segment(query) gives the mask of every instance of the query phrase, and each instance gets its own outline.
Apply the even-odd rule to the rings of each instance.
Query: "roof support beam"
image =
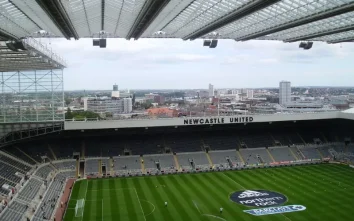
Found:
[[[171,0],[147,0],[145,3],[131,28],[126,37],[127,41],[133,38],[137,40],[154,20],[161,11],[170,1]]]
[[[281,0],[253,0],[242,7],[233,11],[226,15],[222,17],[194,32],[184,37],[183,36],[183,40],[194,40],[207,34],[215,30],[231,23],[237,20],[247,16],[280,1]]]
[[[101,31],[105,30],[104,28],[104,24],[105,10],[105,0],[102,0],[101,3]]]
[[[0,37],[1,39],[12,40],[17,40],[19,39],[15,36],[14,36],[11,34],[0,28]]]
[[[354,40],[354,36],[346,38],[345,38],[329,41],[326,43],[330,44],[342,43],[347,42],[353,42]]]
[[[40,6],[47,14],[62,33],[64,37],[70,40],[71,37],[75,38],[76,40],[80,38],[79,37],[64,7],[61,2],[62,1],[54,0],[36,0],[36,1]]]
[[[354,24],[351,25],[334,29],[328,30],[326,30],[319,32],[307,35],[296,37],[294,38],[290,38],[283,41],[285,42],[293,42],[305,40],[316,38],[328,35],[335,34],[348,31],[354,30]]]
[[[269,28],[266,30],[254,33],[235,39],[237,41],[244,41],[254,39],[260,37],[277,32],[288,29],[303,25],[309,23],[335,16],[345,13],[350,12],[354,10],[354,4],[353,2],[335,8],[305,17],[297,20],[282,24],[281,25]]]

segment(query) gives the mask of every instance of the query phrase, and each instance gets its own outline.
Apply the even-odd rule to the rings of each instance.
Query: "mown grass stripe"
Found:
[[[159,212],[162,216],[157,219],[158,220],[172,220],[174,219],[172,215],[167,208],[163,207],[165,206],[163,205],[166,200],[166,198],[158,188],[156,188],[156,178],[154,177],[147,177],[143,180],[145,181],[145,186],[146,184],[148,188],[149,189],[145,191],[149,191],[153,194],[153,198],[151,199],[146,199],[153,202],[156,208],[157,212]],[[147,220],[149,220],[153,221],[154,219],[147,217]]]
[[[163,178],[164,177],[158,176],[156,176],[152,178],[154,184],[159,187],[155,190],[160,193],[162,197],[163,201],[159,202],[159,207],[165,207],[163,208],[165,212],[170,214],[171,218],[170,219],[174,221],[177,221],[176,216],[181,216],[188,220],[188,216],[186,211],[189,210],[181,202],[179,197],[177,196],[175,191],[171,191],[172,187],[173,189],[173,184],[171,183],[166,183]],[[164,206],[164,202],[165,202],[169,203],[167,207]],[[181,208],[183,208],[182,210],[181,212]]]
[[[106,221],[114,220],[127,221],[144,221],[140,207],[137,201],[136,192],[131,190],[136,188],[139,199],[146,198],[156,206],[155,211],[151,216],[146,217],[146,221],[178,221],[182,220],[205,221],[217,220],[217,218],[205,217],[200,214],[193,204],[192,200],[201,201],[199,210],[209,212],[213,215],[220,216],[218,209],[221,205],[224,209],[222,216],[227,221],[237,220],[256,221],[277,221],[281,220],[289,221],[318,220],[324,221],[343,220],[351,220],[354,215],[354,175],[354,170],[344,165],[321,164],[323,165],[315,165],[248,170],[191,174],[184,174],[164,176],[119,178],[113,179],[103,179],[78,181],[74,186],[69,205],[75,207],[77,198],[84,197],[86,186],[88,186],[85,214],[82,220],[88,221],[104,219]],[[260,189],[271,190],[285,194],[289,198],[287,204],[298,204],[307,206],[307,211],[290,213],[282,215],[270,215],[258,217],[243,213],[243,210],[248,208],[230,201],[228,197],[229,192],[243,189],[240,185],[248,189]],[[68,210],[64,221],[82,221],[74,217],[74,210]],[[107,199],[103,210],[97,206],[97,199]],[[152,208],[148,203],[142,205],[144,213]],[[164,201],[169,201],[168,210],[164,206]],[[165,185],[156,189],[155,185]]]
[[[109,179],[108,182],[108,186],[110,190],[111,188],[110,192],[111,196],[110,197],[107,201],[111,202],[110,203],[110,208],[111,212],[110,219],[111,221],[115,221],[116,220],[115,217],[119,217],[119,203],[118,203],[120,199],[118,197],[115,183],[120,181],[116,179]],[[106,219],[104,220],[106,221]]]
[[[124,198],[122,199],[125,203],[126,204],[127,214],[124,218],[123,220],[132,221],[138,221],[138,208],[135,208],[133,201],[134,200],[131,194],[132,190],[131,192],[129,189],[125,190],[120,190],[123,192],[123,196]],[[128,183],[128,179],[121,179],[123,188],[128,188]]]
[[[140,199],[135,188],[133,183],[133,179],[127,179],[127,184],[129,187],[133,187],[131,189],[127,190],[130,194],[130,199],[133,206],[130,211],[130,212],[135,214],[136,216],[136,220],[133,221],[145,221],[146,219],[144,215],[144,212],[141,204]]]

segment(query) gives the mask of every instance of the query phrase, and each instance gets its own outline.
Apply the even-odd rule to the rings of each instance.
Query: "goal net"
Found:
[[[77,200],[75,208],[75,217],[82,217],[83,215],[85,203],[85,200],[83,199],[79,199],[81,200]]]

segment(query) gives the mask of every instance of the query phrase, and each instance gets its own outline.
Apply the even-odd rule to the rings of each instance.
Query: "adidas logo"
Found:
[[[255,191],[247,190],[243,192],[237,197],[240,198],[248,198],[252,197],[265,196],[270,195],[267,193],[263,193]]]

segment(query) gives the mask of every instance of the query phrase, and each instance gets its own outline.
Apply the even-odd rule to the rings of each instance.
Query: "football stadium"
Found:
[[[188,221],[231,221],[235,220],[294,221],[314,220],[329,221],[342,221],[353,220],[354,214],[354,109],[316,112],[305,108],[298,112],[270,114],[236,112],[217,114],[213,116],[189,116],[182,114],[178,116],[119,119],[110,120],[97,118],[65,119],[64,69],[68,67],[67,61],[41,42],[38,38],[92,39],[92,47],[107,48],[112,38],[137,39],[141,38],[199,40],[202,46],[217,51],[217,45],[226,41],[271,40],[294,44],[302,50],[309,50],[319,42],[334,44],[354,41],[354,0],[63,0],[0,0],[0,221]]]

